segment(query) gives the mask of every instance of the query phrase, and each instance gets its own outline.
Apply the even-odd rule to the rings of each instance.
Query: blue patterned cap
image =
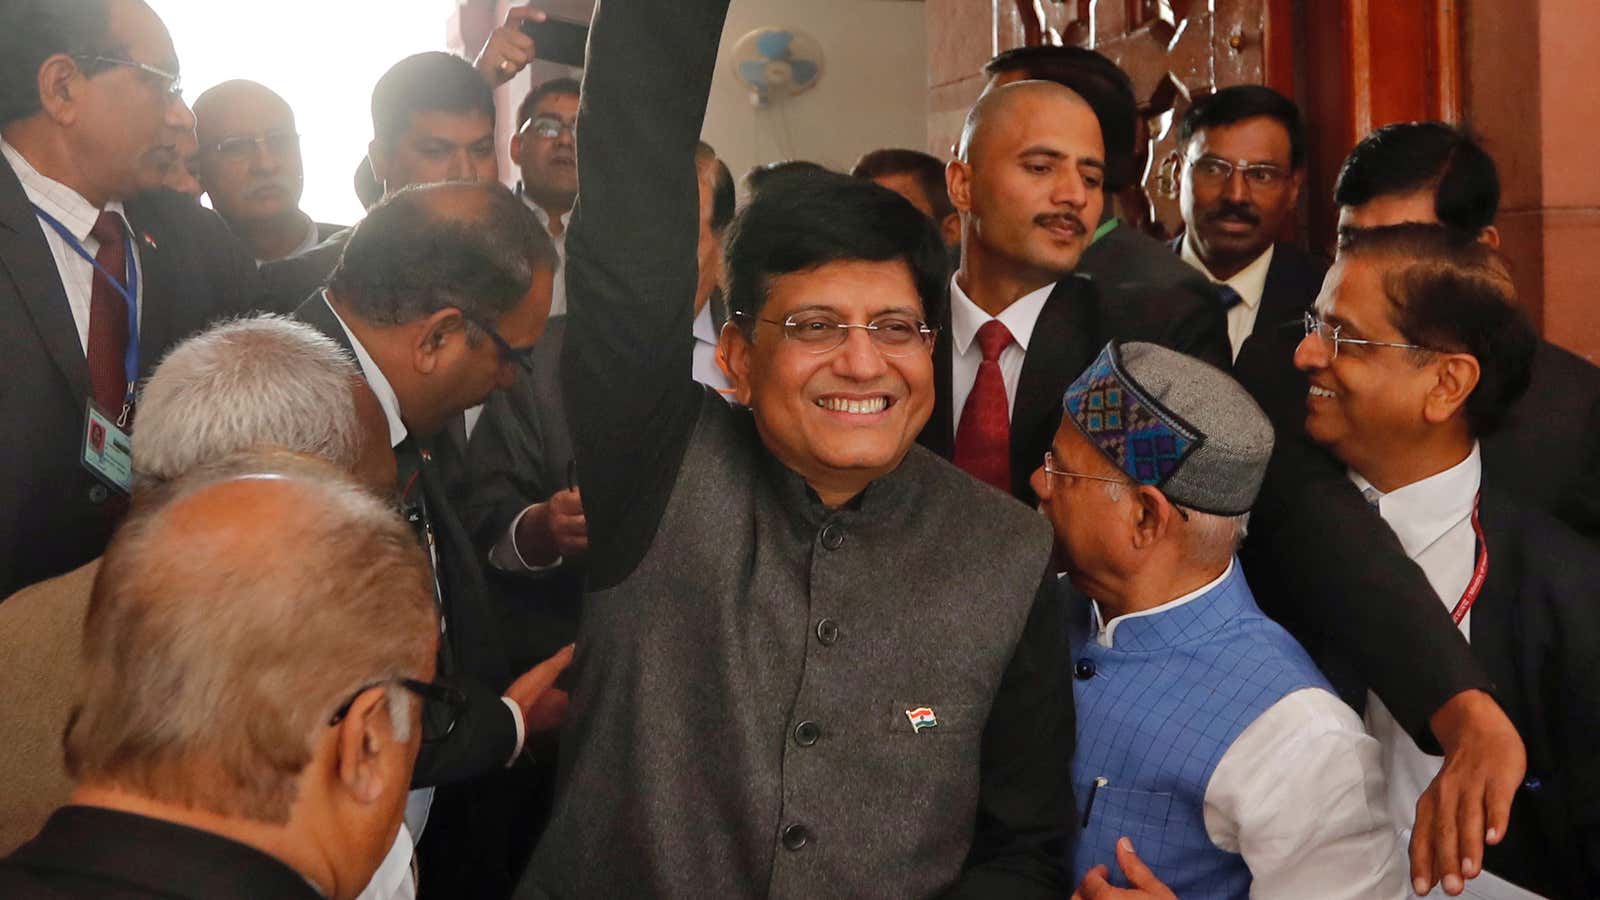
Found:
[[[1273,442],[1271,426],[1257,405],[1229,375],[1199,360],[1153,344],[1118,342],[1109,342],[1093,363],[1066,389],[1062,411],[1110,461],[1136,483],[1160,488],[1170,501],[1217,516],[1247,513],[1257,494]]]

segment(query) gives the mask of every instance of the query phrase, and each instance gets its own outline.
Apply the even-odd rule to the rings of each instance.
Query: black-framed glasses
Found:
[[[453,731],[467,704],[466,694],[454,687],[402,677],[395,677],[367,683],[350,695],[335,711],[328,721],[329,728],[342,722],[359,696],[374,687],[395,684],[418,696],[422,704],[421,727],[421,741],[425,744],[435,743],[445,738]]]
[[[1378,341],[1345,337],[1340,334],[1342,326],[1331,324],[1313,312],[1305,312],[1304,317],[1304,325],[1306,338],[1314,335],[1329,346],[1329,360],[1338,358],[1340,344],[1382,347],[1427,352],[1432,352],[1430,348],[1415,344]]]
[[[132,68],[140,71],[152,79],[164,85],[162,89],[169,99],[180,99],[182,92],[180,75],[150,65],[127,59],[103,55],[80,55],[72,57],[77,61],[97,67],[116,66]]]
[[[1195,183],[1214,188],[1227,183],[1236,170],[1242,174],[1245,183],[1253,189],[1273,191],[1282,189],[1290,180],[1290,172],[1276,165],[1268,163],[1252,163],[1243,160],[1232,162],[1213,156],[1207,155],[1189,160],[1190,177]]]
[[[1132,480],[1124,478],[1114,478],[1074,472],[1059,467],[1051,449],[1044,452],[1043,468],[1047,475],[1054,476],[1085,479],[1120,485],[1132,488],[1137,486]],[[1186,511],[1176,504],[1172,504],[1172,508],[1177,512],[1183,521],[1189,521],[1189,517]]]
[[[884,315],[863,324],[848,323],[825,311],[807,311],[793,314],[780,321],[736,311],[732,314],[737,319],[769,324],[781,328],[785,339],[793,341],[812,353],[827,353],[843,345],[850,329],[860,329],[866,332],[873,345],[886,357],[905,357],[919,350],[926,351],[931,349],[937,330],[922,321],[904,315]]]
[[[300,135],[294,131],[280,130],[258,135],[241,135],[228,138],[204,148],[208,152],[213,153],[225,161],[236,163],[246,162],[254,158],[258,147],[263,147],[275,158],[280,160],[297,152],[299,148]]]
[[[525,127],[526,130],[535,136],[546,140],[553,140],[557,138],[564,132],[570,132],[575,134],[575,123],[569,123],[555,116],[541,115],[531,119]]]
[[[495,345],[502,363],[517,366],[531,373],[533,369],[533,355],[537,345],[529,345],[525,347],[515,347],[505,340],[494,327],[476,317],[464,316],[473,325],[488,335]]]

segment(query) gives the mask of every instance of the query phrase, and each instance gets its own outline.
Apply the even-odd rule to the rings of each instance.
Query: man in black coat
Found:
[[[1600,614],[1591,599],[1600,572],[1600,552],[1523,498],[1497,484],[1480,442],[1501,425],[1529,382],[1537,338],[1519,309],[1506,262],[1473,235],[1433,225],[1407,224],[1345,231],[1313,327],[1297,349],[1294,364],[1310,378],[1304,432],[1347,467],[1347,476],[1425,575],[1436,611],[1445,612],[1489,675],[1528,751],[1528,777],[1520,782],[1490,782],[1489,793],[1497,803],[1511,800],[1509,820],[1497,813],[1481,824],[1498,838],[1463,833],[1462,847],[1428,837],[1432,818],[1449,815],[1422,793],[1445,762],[1418,745],[1377,698],[1367,701],[1366,724],[1383,746],[1390,812],[1403,843],[1415,818],[1421,869],[1435,853],[1462,860],[1462,871],[1444,876],[1446,892],[1459,893],[1462,876],[1506,879],[1544,896],[1593,896],[1600,885],[1600,825],[1592,813],[1600,799],[1600,760],[1591,747],[1600,720]],[[1407,665],[1428,664],[1434,647],[1408,647]]]
[[[1161,295],[1176,297],[1163,303],[1180,307],[1192,301],[1181,298],[1198,298],[1203,304],[1221,304],[1220,294],[1203,275],[1173,256],[1170,248],[1118,215],[1118,202],[1147,203],[1137,188],[1142,166],[1138,151],[1138,113],[1131,80],[1114,62],[1093,50],[1070,46],[1043,45],[1008,49],[986,63],[983,72],[990,76],[990,89],[1027,78],[1058,82],[1082,96],[1096,113],[1105,147],[1105,204],[1092,238],[1075,271],[1094,280],[1099,290],[1114,297],[1146,298]],[[1161,305],[1164,301],[1134,300]]]
[[[454,442],[443,435],[449,423],[497,389],[507,388],[543,327],[549,296],[532,290],[531,247],[547,247],[533,220],[503,185],[455,183],[412,187],[386,198],[355,228],[327,289],[306,301],[295,315],[351,350],[385,412],[399,467],[397,491],[424,546],[429,550],[443,624],[439,671],[465,693],[467,708],[448,740],[424,750],[418,761],[415,786],[438,786],[418,846],[422,896],[504,897],[531,848],[523,831],[510,826],[526,783],[522,770],[507,772],[535,733],[554,730],[565,708],[565,694],[548,688],[571,657],[570,647],[513,680],[498,616],[484,578],[480,556],[455,511],[449,483],[461,466]]]
[[[1291,100],[1261,85],[1238,85],[1197,100],[1186,112],[1179,126],[1179,146],[1183,155],[1180,180],[1180,206],[1186,229],[1170,246],[1183,260],[1218,285],[1227,312],[1229,339],[1236,359],[1248,337],[1295,327],[1317,296],[1326,267],[1297,246],[1277,239],[1295,212],[1304,172],[1306,140],[1299,110]]]
[[[167,31],[152,11],[139,0],[29,0],[6,4],[0,14],[0,132],[6,165],[0,167],[0,310],[0,339],[6,348],[6,385],[0,388],[0,420],[12,435],[0,444],[0,469],[7,473],[0,494],[0,595],[76,567],[99,555],[125,506],[125,491],[114,474],[93,475],[85,462],[88,405],[94,399],[110,419],[132,424],[137,410],[121,415],[138,380],[154,368],[168,347],[215,318],[253,308],[259,291],[252,260],[216,216],[171,193],[156,191],[166,167],[181,165],[176,144],[195,122],[175,91],[178,65]]]
[[[1105,152],[1095,111],[1081,96],[1056,83],[1031,81],[997,87],[983,95],[970,113],[956,160],[947,171],[949,196],[963,216],[962,258],[934,349],[937,402],[918,440],[981,479],[1031,504],[1036,499],[1028,481],[1059,424],[1059,395],[1110,339],[1156,342],[1226,368],[1229,359],[1222,313],[1214,303],[1185,291],[1152,293],[1109,289],[1075,272],[1104,206]]]

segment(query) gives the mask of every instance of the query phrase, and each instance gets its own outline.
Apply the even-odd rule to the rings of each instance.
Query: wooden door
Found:
[[[1173,177],[1178,159],[1176,142],[1177,122],[1192,100],[1228,85],[1264,82],[1292,95],[1293,66],[1288,57],[1287,0],[1016,0],[1010,3],[997,0],[997,41],[1002,47],[1052,43],[1090,47],[1118,63],[1131,77],[1142,115],[1142,183],[1120,198],[1122,215],[1158,237],[1169,237],[1181,229]]]

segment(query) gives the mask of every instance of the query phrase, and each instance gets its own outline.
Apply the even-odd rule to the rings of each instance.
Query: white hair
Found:
[[[1184,529],[1185,541],[1190,554],[1193,558],[1210,562],[1220,562],[1232,557],[1239,547],[1247,533],[1249,512],[1234,516],[1224,516],[1205,513],[1189,508],[1184,508],[1189,517]]]
[[[140,392],[133,438],[133,468],[137,484],[167,481],[240,451],[260,447],[276,447],[321,458],[346,471],[353,468],[362,450],[363,434],[355,407],[351,383],[358,373],[353,360],[338,344],[309,326],[281,316],[263,315],[222,322],[180,343],[167,354]]]

